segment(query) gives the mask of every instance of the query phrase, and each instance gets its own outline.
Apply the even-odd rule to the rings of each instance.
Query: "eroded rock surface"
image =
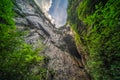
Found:
[[[39,40],[40,41],[46,46],[46,49],[42,52],[45,56],[49,57],[49,61],[48,61],[46,66],[49,70],[53,70],[53,74],[49,73],[48,74],[46,78],[46,80],[90,80],[88,75],[85,69],[84,70],[84,65],[83,65],[81,56],[78,52],[74,43],[74,40],[70,33],[70,31],[69,27],[62,28],[60,29],[56,29],[53,24],[51,24],[50,20],[46,17],[39,7],[35,4],[34,0],[16,0],[14,3],[15,7],[14,9],[17,14],[16,19],[15,17],[16,25],[17,27],[24,30],[29,30],[29,33],[26,38],[26,42],[33,44],[34,47],[40,47],[37,45]]]

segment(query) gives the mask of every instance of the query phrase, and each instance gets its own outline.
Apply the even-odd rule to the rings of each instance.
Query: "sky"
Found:
[[[68,4],[67,0],[52,0],[52,5],[50,9],[49,10],[49,14],[54,18],[56,26],[57,27],[63,26],[66,22],[67,16],[67,10],[66,12],[67,8],[67,4]]]
[[[38,2],[37,3],[39,4],[39,6],[45,14],[51,21],[52,23],[56,25],[57,28],[64,25],[66,23],[67,15],[67,9],[68,1],[66,0],[34,0]]]

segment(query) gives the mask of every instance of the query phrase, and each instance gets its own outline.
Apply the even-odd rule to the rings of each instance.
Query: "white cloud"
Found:
[[[41,9],[45,14],[51,21],[53,23],[54,23],[54,19],[52,17],[48,12],[50,8],[52,5],[52,0],[35,0],[36,3]]]
[[[52,4],[52,0],[35,0],[35,1],[39,6],[42,10],[44,12],[48,12]]]
[[[51,21],[52,23],[56,25],[56,27],[58,27],[62,26],[66,23],[67,15],[66,9],[67,7],[67,0],[53,0],[53,2],[52,4],[52,0],[35,0],[36,4],[40,7],[45,14]],[[51,9],[51,7],[53,7],[52,11],[49,15],[49,13]]]
[[[62,26],[66,23],[67,15],[67,10],[66,12],[67,6],[67,0],[57,0],[55,1],[54,2],[54,7],[52,11],[51,13],[50,11],[51,16],[55,19],[55,23],[57,28]],[[61,3],[62,3],[62,4],[61,5]]]

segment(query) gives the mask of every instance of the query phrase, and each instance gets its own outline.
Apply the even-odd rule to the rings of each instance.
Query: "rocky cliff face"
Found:
[[[48,61],[46,66],[48,70],[53,70],[54,74],[52,74],[48,72],[46,79],[47,80],[89,80],[89,76],[86,71],[83,64],[81,59],[82,59],[78,52],[74,43],[74,40],[70,33],[71,33],[69,27],[62,28],[60,29],[56,29],[53,24],[51,24],[50,20],[46,17],[39,7],[38,7],[34,1],[35,0],[16,0],[14,3],[15,6],[14,9],[17,14],[15,18],[16,24],[16,26],[20,29],[25,30],[29,30],[29,33],[26,38],[26,42],[30,43],[31,44],[36,47],[38,47],[38,41],[41,41],[46,47],[46,49],[42,52],[45,56],[49,57],[49,61]]]

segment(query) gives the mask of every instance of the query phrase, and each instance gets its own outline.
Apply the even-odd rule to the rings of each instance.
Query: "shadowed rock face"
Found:
[[[20,29],[25,30],[29,30],[29,33],[26,38],[26,42],[31,44],[35,47],[40,47],[38,46],[37,46],[39,39],[46,47],[47,48],[43,51],[43,55],[49,57],[49,61],[48,61],[46,66],[48,70],[53,70],[54,72],[54,74],[52,74],[48,72],[48,75],[46,76],[46,80],[90,80],[88,75],[85,69],[81,59],[82,59],[81,55],[78,52],[74,43],[74,41],[73,37],[69,34],[70,30],[69,31],[68,27],[63,28],[59,29],[56,29],[53,24],[51,24],[50,20],[49,20],[35,3],[34,0],[16,0],[16,2],[14,2],[15,7],[14,9],[17,14],[17,15],[15,18],[16,26]]]

